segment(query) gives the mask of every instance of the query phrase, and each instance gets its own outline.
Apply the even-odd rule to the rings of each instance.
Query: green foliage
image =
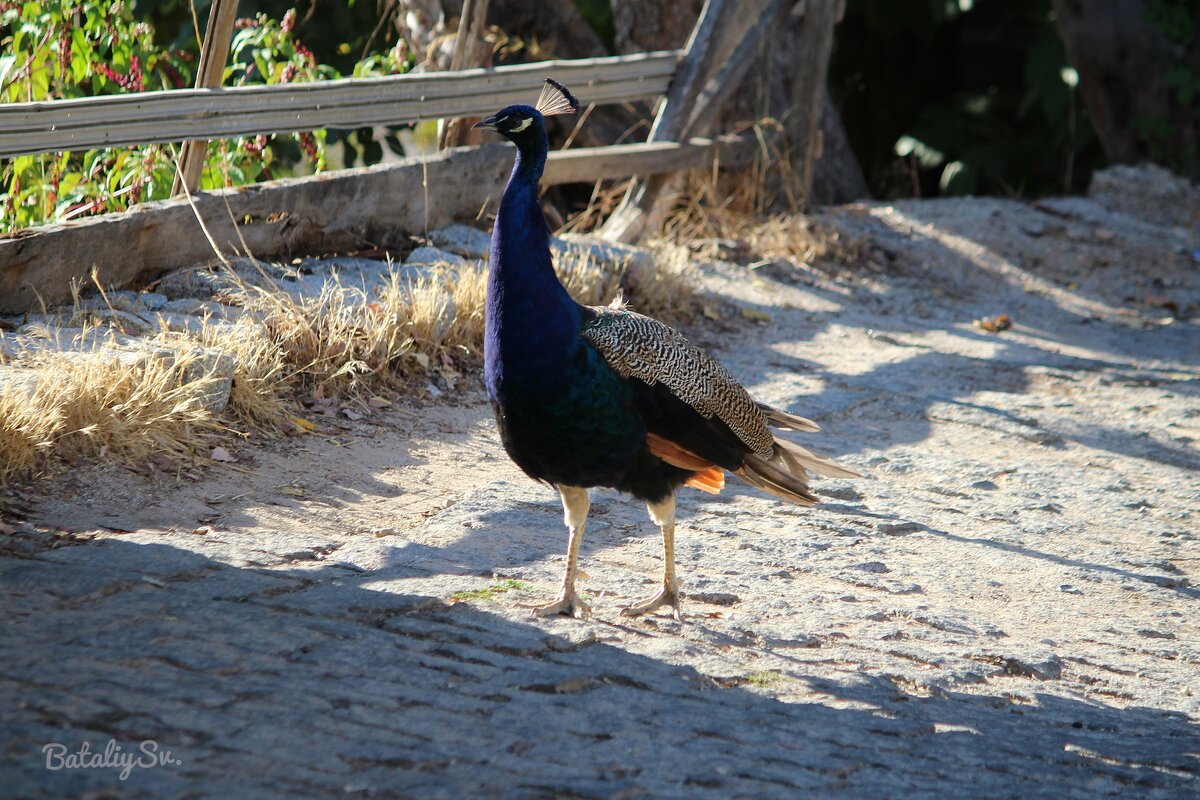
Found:
[[[0,18],[0,102],[36,101],[178,87],[189,84],[193,56],[179,50],[163,50],[154,43],[152,26],[132,20],[119,3],[82,4],[65,0],[35,1],[1,7]],[[0,233],[35,224],[121,208],[169,190],[173,176],[172,162],[159,146],[141,147],[19,157],[4,162],[0,184]]]
[[[1077,80],[1055,26],[1048,0],[849,0],[845,22],[839,27],[831,69],[831,84],[854,148],[876,192],[880,196],[990,193],[1027,196],[1082,189],[1103,156],[1077,92]]]
[[[612,6],[610,0],[574,0],[574,4],[589,25],[601,39],[609,53],[616,53],[614,18]]]
[[[30,0],[20,5],[0,3],[0,102],[40,101],[192,86],[196,57],[195,35],[178,35],[179,47],[159,43],[154,25],[134,18],[127,4],[102,0]],[[85,152],[22,156],[0,162],[0,233],[9,233],[29,226],[125,209],[137,203],[169,196],[175,176],[173,147],[165,145],[146,145],[129,148],[102,148]],[[224,85],[274,84],[338,78],[338,70],[320,62],[295,36],[297,13],[289,8],[278,21],[262,13],[239,21]],[[201,181],[202,189],[242,185],[275,177],[326,169],[326,131],[315,131],[210,142]],[[370,55],[353,65],[352,75],[360,77],[407,72],[413,64],[405,52],[394,49]],[[366,134],[336,135],[352,161],[358,151],[376,160],[383,155]]]

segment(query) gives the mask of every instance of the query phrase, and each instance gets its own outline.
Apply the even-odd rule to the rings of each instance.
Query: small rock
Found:
[[[871,561],[858,564],[853,566],[853,568],[867,572],[876,573],[888,573],[891,571],[883,562],[877,561]]]
[[[651,252],[643,248],[599,240],[594,238],[578,234],[566,234],[551,239],[551,249],[559,252],[585,256],[596,265],[612,268],[625,265],[631,273],[644,275],[653,268],[653,260]]]
[[[849,501],[857,501],[862,499],[861,494],[853,488],[849,486],[827,486],[816,490],[816,493],[831,498]]]
[[[185,297],[165,302],[158,310],[164,313],[192,314],[196,314],[204,310],[205,306],[205,301],[194,297]]]
[[[731,606],[741,602],[741,598],[736,594],[724,592],[700,592],[696,593],[687,593],[687,599],[718,606]]]
[[[1161,639],[1175,639],[1176,637],[1175,633],[1159,631],[1148,629],[1141,629],[1137,631],[1138,635],[1148,638]]]
[[[126,311],[105,309],[91,311],[90,316],[98,322],[105,323],[122,332],[131,335],[140,335],[152,332],[158,326],[135,314]]]
[[[1059,590],[1064,593],[1076,595],[1082,595],[1083,592],[1069,584],[1063,584],[1059,586]]]
[[[1027,677],[1033,677],[1043,680],[1050,680],[1060,678],[1062,669],[1061,663],[1056,656],[1051,655],[1039,661],[1025,660],[1013,657],[1004,658],[1001,663],[1006,673]]]
[[[971,487],[982,490],[995,490],[999,487],[993,481],[987,480],[981,480],[971,484]]]
[[[238,460],[223,447],[214,447],[210,454],[210,458],[214,461],[228,463],[232,463]]]
[[[783,649],[816,648],[821,646],[821,642],[820,638],[800,632],[793,631],[785,634],[779,637],[765,637],[765,643],[772,647]]]
[[[905,522],[901,523],[879,523],[876,529],[880,532],[886,535],[904,535],[923,530],[924,526],[918,523],[912,522]]]
[[[457,224],[430,232],[429,237],[434,246],[467,258],[483,259],[488,256],[490,245],[490,237],[486,232],[461,224]]]
[[[418,264],[446,263],[454,265],[465,264],[465,259],[451,252],[428,246],[421,246],[411,252],[405,260],[405,265]]]
[[[157,292],[141,292],[138,296],[138,305],[141,309],[152,312],[160,310],[168,301],[165,295]]]

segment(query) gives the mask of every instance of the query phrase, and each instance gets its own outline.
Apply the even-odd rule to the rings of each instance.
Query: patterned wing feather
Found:
[[[765,458],[773,457],[775,440],[768,429],[766,414],[724,366],[688,341],[674,329],[651,318],[622,309],[590,308],[594,315],[584,326],[582,337],[599,351],[612,369],[625,378],[636,377],[651,385],[658,383],[666,387],[679,399],[708,419],[718,417],[754,453]]]

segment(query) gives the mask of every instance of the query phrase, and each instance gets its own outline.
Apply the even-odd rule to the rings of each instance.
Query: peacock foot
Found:
[[[582,619],[590,615],[592,609],[573,591],[564,590],[556,601],[543,605],[532,607],[533,615],[541,617],[548,617],[562,614]]]
[[[629,606],[621,611],[621,616],[634,617],[643,615],[669,604],[673,610],[672,616],[677,620],[682,620],[678,587],[674,585],[665,584],[657,593],[644,601]]]

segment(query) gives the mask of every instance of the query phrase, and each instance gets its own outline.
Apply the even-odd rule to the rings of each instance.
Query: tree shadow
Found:
[[[528,623],[481,605],[456,604],[404,591],[402,570],[360,572],[329,564],[309,568],[243,569],[148,536],[143,542],[115,540],[46,552],[33,560],[0,562],[0,586],[8,596],[2,665],[5,793],[22,797],[297,797],[353,796],[555,798],[663,797],[942,796],[1089,798],[1124,795],[1194,797],[1200,772],[1198,727],[1182,715],[1141,707],[1118,708],[1040,693],[1031,702],[948,691],[916,694],[885,675],[831,681],[797,672],[781,676],[774,692],[753,689],[750,676],[713,677],[607,643],[605,623]],[[133,771],[123,782],[112,768],[46,770],[42,747],[50,741],[102,750],[110,737],[128,751],[150,738],[181,763]]]

